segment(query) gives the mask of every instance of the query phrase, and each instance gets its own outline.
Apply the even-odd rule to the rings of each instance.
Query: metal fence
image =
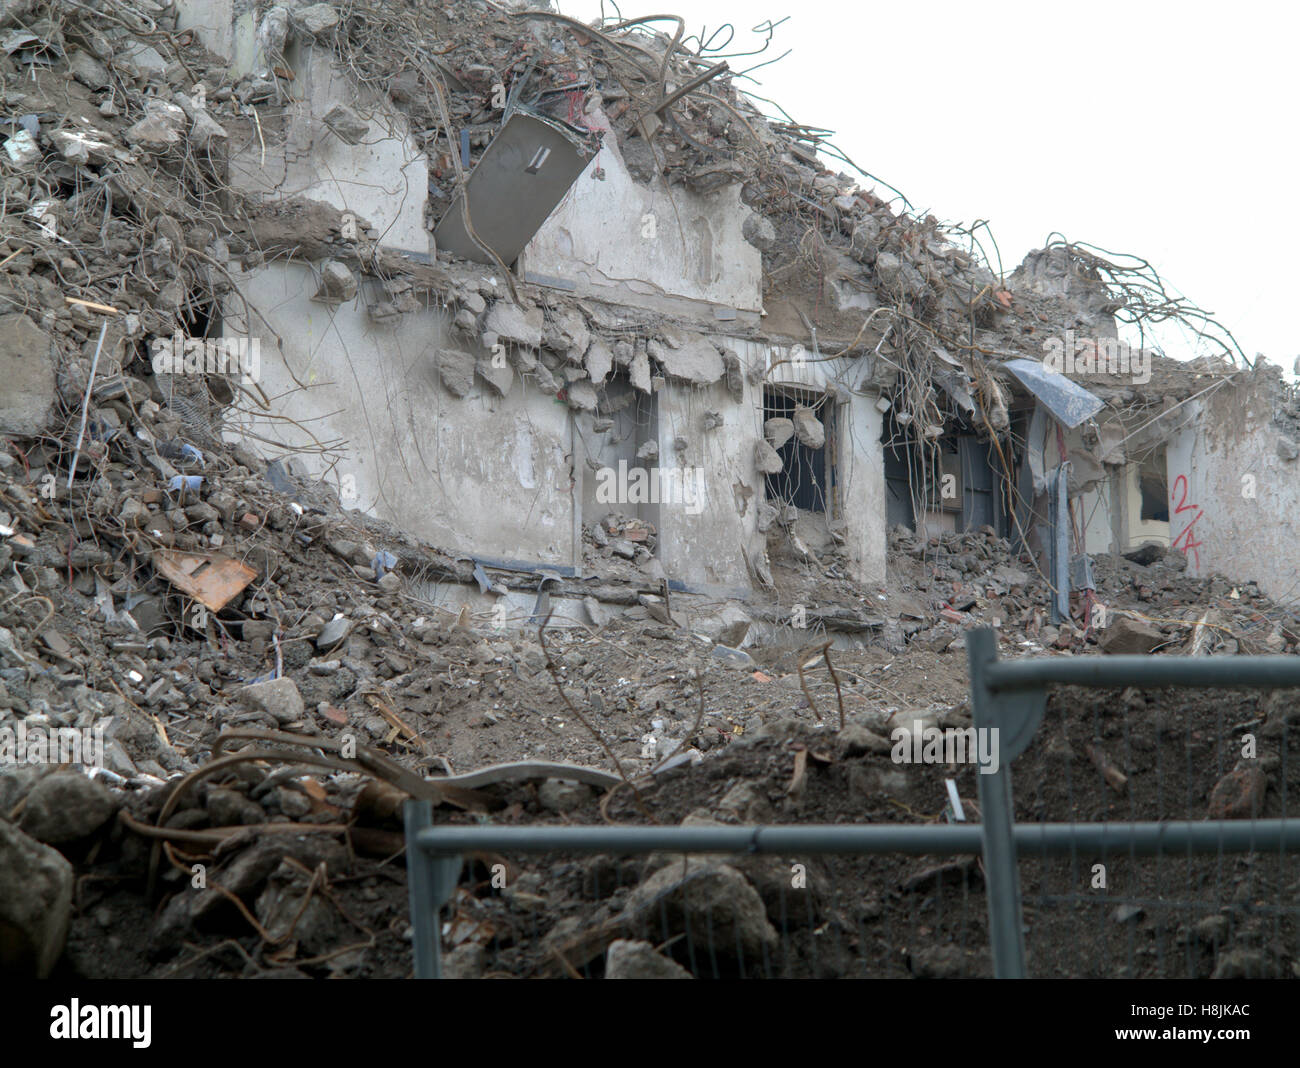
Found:
[[[1023,755],[1043,723],[1050,687],[1300,688],[1300,657],[1230,657],[1112,656],[999,661],[994,630],[967,631],[973,728],[996,732],[997,771],[978,774],[980,822],[967,824],[700,826],[434,826],[429,802],[406,803],[408,879],[416,977],[442,976],[442,911],[456,890],[467,856],[527,854],[642,856],[654,854],[801,858],[898,854],[978,858],[985,889],[987,924],[959,864],[935,870],[960,890],[955,916],[939,917],[943,928],[965,943],[986,933],[996,977],[1015,978],[1027,975],[1022,870],[1029,870],[1031,927],[1065,924],[1067,945],[1081,908],[1115,910],[1089,929],[1100,932],[1104,957],[1112,940],[1122,942],[1130,976],[1152,954],[1164,974],[1179,952],[1187,959],[1181,970],[1196,975],[1196,939],[1224,941],[1235,928],[1222,915],[1226,905],[1272,929],[1263,935],[1294,937],[1299,925],[1282,930],[1282,918],[1300,920],[1300,860],[1300,819],[1287,819],[1286,741],[1281,745],[1281,818],[1140,820],[1134,810],[1129,821],[1075,818],[1106,806],[1096,791],[1115,791],[1124,774],[1085,744],[1090,770],[1086,804],[1074,799],[1070,769],[1041,771],[1068,789],[1070,822],[1016,821],[1011,786],[1011,762]],[[719,954],[731,961],[725,975],[786,975],[764,944],[748,941],[721,898],[683,896],[679,881],[672,901],[658,901],[659,937],[685,939],[684,956],[719,975]],[[1097,870],[1127,862],[1131,893],[1082,893]],[[1133,922],[1147,912],[1155,918],[1146,945],[1138,945]],[[1044,962],[1038,973],[1078,974],[1069,962]],[[719,914],[685,921],[680,913],[694,907],[717,908]],[[1138,858],[1156,857],[1155,875],[1136,875]],[[860,956],[870,947],[850,926],[846,936]],[[816,955],[818,928],[803,940]],[[1241,723],[1221,734],[1234,745]],[[1261,901],[1270,878],[1276,903]],[[788,917],[785,895],[771,910]],[[1201,925],[1177,923],[1203,911]],[[1176,896],[1180,876],[1193,895]],[[559,974],[583,974],[566,961]],[[1247,872],[1226,871],[1229,857]],[[1249,956],[1236,962],[1249,975]],[[1260,862],[1272,863],[1277,870],[1263,873]]]

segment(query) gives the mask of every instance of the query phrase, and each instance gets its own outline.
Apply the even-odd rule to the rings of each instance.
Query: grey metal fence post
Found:
[[[440,974],[440,909],[433,899],[433,883],[431,859],[415,842],[418,832],[432,825],[432,806],[429,800],[409,800],[404,803],[404,815],[409,906],[413,931],[414,974],[417,979],[438,978]]]
[[[1016,849],[1013,834],[1013,812],[1010,773],[1011,755],[1003,742],[1010,739],[1013,725],[1003,721],[998,701],[986,686],[985,669],[997,659],[996,632],[988,627],[966,631],[973,722],[977,730],[997,728],[998,771],[986,774],[982,768],[977,772],[990,935],[995,978],[1025,978],[1025,955],[1021,901]]]
[[[440,853],[432,857],[418,842],[419,832],[432,827],[432,806],[430,801],[407,800],[404,805],[404,815],[409,906],[412,921],[414,972],[416,978],[441,978],[441,908],[453,895],[459,876],[462,860],[459,853]]]

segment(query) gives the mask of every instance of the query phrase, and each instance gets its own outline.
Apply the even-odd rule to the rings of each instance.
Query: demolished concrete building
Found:
[[[45,27],[34,4],[7,62],[32,73],[38,91],[9,95],[37,118],[37,154],[54,153],[69,195],[25,184],[28,130],[16,123],[5,146],[32,225],[46,226],[56,246],[34,252],[11,240],[9,272],[58,263],[56,219],[114,238],[117,205],[131,201],[151,274],[74,287],[126,315],[108,326],[109,381],[174,336],[180,373],[157,373],[151,387],[163,410],[213,426],[267,458],[291,456],[299,476],[331,484],[345,507],[358,507],[488,570],[476,587],[433,587],[439,599],[508,604],[511,618],[531,618],[533,595],[510,593],[510,575],[631,578],[713,598],[773,598],[772,553],[865,587],[884,585],[887,529],[899,523],[935,535],[987,526],[1064,573],[1092,552],[1127,551],[1150,539],[1184,551],[1200,573],[1240,565],[1266,582],[1263,560],[1244,554],[1234,523],[1275,527],[1275,546],[1290,534],[1283,484],[1291,438],[1251,442],[1262,493],[1182,528],[1184,504],[1221,496],[1241,451],[1227,444],[1219,410],[1249,411],[1253,428],[1270,402],[1227,364],[1199,370],[1156,357],[1156,379],[1142,383],[1129,367],[1044,374],[1051,343],[1099,350],[1116,339],[1117,296],[1072,245],[1044,248],[1005,281],[989,269],[976,236],[907,215],[820,164],[818,131],[765,118],[728,71],[639,19],[599,31],[553,12],[469,2],[430,12],[361,4],[247,5],[178,2],[170,16],[189,58],[139,48],[113,74],[104,66],[124,28]],[[179,361],[182,334],[257,352],[258,375],[194,380]],[[44,300],[58,333],[90,349],[94,311]],[[85,358],[60,367],[74,397],[86,378]],[[145,90],[124,109],[117,102],[124,72]],[[38,118],[60,69],[53,127]],[[24,318],[11,345],[29,348],[36,325]],[[30,431],[28,404],[6,429]]]
[[[47,975],[66,948],[76,974],[406,974],[402,878],[370,869],[348,884],[374,938],[346,945],[347,916],[318,916],[321,886],[364,855],[381,867],[403,848],[393,818],[405,796],[437,799],[462,818],[878,822],[936,809],[947,770],[894,768],[886,756],[892,730],[971,724],[960,651],[971,624],[994,626],[1008,654],[1300,652],[1290,561],[1300,423],[1294,391],[1269,366],[1222,358],[1180,362],[1119,342],[1120,328],[1187,309],[1151,296],[1107,255],[1055,239],[1005,276],[979,232],[920,217],[809,127],[767,117],[723,63],[668,17],[586,25],[545,9],[471,0],[435,6],[354,0],[320,3],[0,0],[0,686],[0,924],[23,971]],[[548,921],[570,870],[524,890],[456,900],[459,966],[482,975],[492,924],[513,903]],[[216,880],[244,906],[191,883],[174,849],[211,849]],[[73,907],[74,866],[130,893]],[[913,933],[908,904],[889,900],[865,923]],[[1261,736],[1283,735],[1291,707],[1263,702]],[[103,943],[116,909],[148,937]],[[881,969],[907,972],[899,947],[880,936]],[[722,890],[786,883],[749,869]],[[879,885],[932,884],[900,864]],[[1223,734],[1208,703],[1194,722],[1206,739]],[[1094,724],[1080,713],[1072,745],[1087,754]],[[220,940],[239,937],[245,958],[221,962]],[[1170,797],[1136,766],[1132,786]],[[863,880],[836,879],[850,909]]]

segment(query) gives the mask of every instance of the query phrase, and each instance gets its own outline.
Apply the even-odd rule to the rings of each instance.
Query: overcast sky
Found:
[[[770,5],[764,0],[686,0],[637,8],[624,0],[623,18],[671,10],[686,19],[688,34],[734,24],[733,52],[759,47],[754,25],[787,16],[764,55],[727,60],[736,71],[792,50],[788,56],[739,83],[778,102],[798,122],[835,130],[834,142],[861,167],[901,190],[919,210],[956,223],[988,219],[1008,272],[1055,230],[1069,239],[1142,256],[1153,264],[1167,283],[1226,324],[1250,359],[1259,351],[1289,371],[1300,347],[1293,324],[1300,225],[1296,211],[1296,48],[1300,17],[1291,5],[1244,2],[1224,4],[1093,0],[1088,3],[899,1],[883,4],[826,0]],[[600,0],[559,0],[561,11],[586,20],[601,14]],[[1167,356],[1196,356],[1191,335],[1161,335]]]

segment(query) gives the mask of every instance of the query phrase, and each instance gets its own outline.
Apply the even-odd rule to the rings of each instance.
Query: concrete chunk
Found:
[[[473,387],[475,368],[475,359],[471,354],[455,349],[438,349],[437,354],[438,369],[442,384],[450,393],[459,398],[466,396]]]
[[[781,417],[767,419],[764,425],[764,435],[769,445],[774,449],[778,449],[794,436],[795,428],[792,420]]]
[[[795,409],[793,417],[793,424],[794,432],[800,442],[809,448],[820,449],[825,444],[825,431],[821,422],[817,419],[812,410],[806,407],[800,406]]]
[[[775,474],[783,471],[783,462],[775,450],[765,441],[760,439],[755,442],[755,466],[760,474]]]
[[[23,313],[0,315],[0,404],[0,434],[22,437],[37,436],[47,425],[54,402],[56,385],[51,339]]]

